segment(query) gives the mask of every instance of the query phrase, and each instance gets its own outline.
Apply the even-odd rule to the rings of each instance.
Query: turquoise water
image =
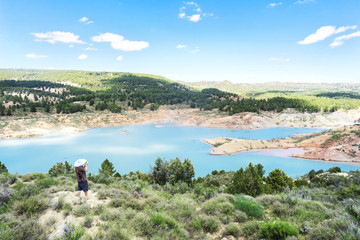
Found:
[[[149,172],[157,157],[163,157],[167,159],[178,157],[182,159],[189,158],[194,164],[196,176],[204,176],[214,170],[237,170],[241,167],[245,167],[251,162],[255,164],[260,163],[264,166],[267,174],[275,168],[285,170],[288,175],[295,177],[308,172],[312,169],[327,169],[334,166],[339,166],[346,171],[360,169],[358,166],[292,158],[263,155],[258,152],[246,152],[233,155],[217,156],[208,155],[212,148],[200,140],[218,137],[227,137],[268,140],[274,138],[282,138],[301,133],[318,132],[322,129],[296,128],[281,127],[255,130],[239,130],[212,128],[188,127],[172,127],[168,124],[163,124],[169,127],[157,128],[153,125],[141,125],[112,127],[93,129],[78,134],[64,135],[53,135],[33,138],[5,140],[0,140],[0,161],[4,163],[11,173],[47,172],[56,162],[62,162],[66,160],[73,163],[79,158],[86,158],[89,162],[89,171],[97,173],[101,163],[106,158],[113,162],[116,169],[122,174],[138,170],[145,172]]]

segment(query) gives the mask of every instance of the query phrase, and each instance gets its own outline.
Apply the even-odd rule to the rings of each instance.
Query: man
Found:
[[[78,195],[80,201],[81,199],[80,195],[82,190],[83,192],[84,190],[86,200],[88,200],[88,194],[87,196],[88,188],[88,184],[86,176],[86,172],[88,171],[88,162],[86,162],[85,161],[84,166],[80,166],[76,167],[75,168],[78,184]]]

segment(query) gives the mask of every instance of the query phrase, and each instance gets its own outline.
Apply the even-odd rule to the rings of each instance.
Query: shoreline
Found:
[[[62,114],[49,114],[49,115],[37,113],[31,116],[9,117],[0,117],[1,121],[0,128],[0,139],[28,138],[48,135],[56,133],[65,134],[70,134],[77,133],[94,128],[130,125],[157,124],[161,127],[170,127],[161,125],[162,123],[175,122],[176,124],[171,126],[192,126],[208,128],[241,129],[259,129],[279,127],[308,128],[319,128],[328,129],[342,126],[360,117],[360,109],[346,111],[338,111],[334,113],[315,113],[311,114],[307,113],[300,113],[292,110],[288,110],[281,113],[272,112],[254,113],[245,112],[233,115],[227,115],[221,112],[213,111],[201,111],[183,107],[164,106],[157,111],[152,111],[145,109],[138,111],[131,110],[120,114],[105,112],[79,113],[66,115]]]

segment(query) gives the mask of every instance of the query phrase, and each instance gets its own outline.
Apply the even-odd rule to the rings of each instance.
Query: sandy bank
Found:
[[[292,137],[282,139],[262,140],[252,140],[220,137],[212,139],[204,139],[203,141],[213,146],[213,148],[210,154],[215,155],[221,155],[234,154],[246,151],[273,149],[304,149],[304,151],[296,151],[291,153],[292,157],[302,158],[306,159],[354,163],[360,163],[360,136],[356,133],[360,131],[360,126],[356,125],[350,125],[344,127],[318,134],[303,134]]]

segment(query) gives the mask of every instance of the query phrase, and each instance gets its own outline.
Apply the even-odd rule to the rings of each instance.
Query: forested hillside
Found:
[[[146,106],[154,111],[158,109],[160,105],[173,105],[182,104],[192,108],[198,108],[202,110],[211,110],[215,109],[232,114],[243,112],[282,111],[288,108],[292,108],[302,112],[333,112],[341,108],[350,109],[360,107],[360,100],[355,93],[348,94],[320,93],[309,95],[299,94],[295,91],[283,91],[273,90],[265,92],[249,92],[239,95],[234,88],[231,92],[219,90],[215,88],[206,88],[199,90],[157,76],[141,74],[79,71],[51,71],[29,70],[0,70],[0,116],[25,115],[36,112],[47,113],[59,113],[68,114],[85,111],[91,112],[98,111],[109,111],[117,113],[131,109],[141,109]],[[223,83],[227,85],[232,83]]]

